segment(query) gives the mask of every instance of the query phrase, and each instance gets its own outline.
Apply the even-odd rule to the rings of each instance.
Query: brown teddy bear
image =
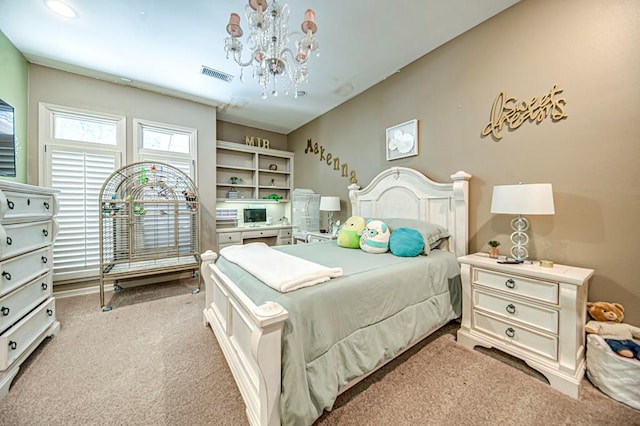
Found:
[[[604,339],[614,352],[624,357],[640,359],[640,345],[632,339],[636,338],[640,339],[640,328],[627,324],[622,323],[624,316],[624,309],[622,305],[618,303],[598,302],[587,302],[587,312],[594,319],[586,323],[585,330],[587,333],[600,335]]]

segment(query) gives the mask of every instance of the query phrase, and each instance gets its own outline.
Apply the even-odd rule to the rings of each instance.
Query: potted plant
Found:
[[[502,244],[498,241],[494,240],[490,240],[488,243],[490,247],[489,254],[490,258],[498,259],[499,255],[499,251],[498,247]]]

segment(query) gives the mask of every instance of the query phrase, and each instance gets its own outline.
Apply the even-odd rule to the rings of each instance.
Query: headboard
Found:
[[[416,170],[403,167],[393,167],[382,172],[373,179],[365,188],[361,189],[355,184],[349,186],[349,196],[352,207],[352,215],[368,218],[412,218],[437,224],[448,229],[452,236],[449,243],[449,250],[459,256],[467,254],[468,250],[468,186],[471,175],[463,171],[459,171],[451,176],[453,182],[447,183],[436,183]]]

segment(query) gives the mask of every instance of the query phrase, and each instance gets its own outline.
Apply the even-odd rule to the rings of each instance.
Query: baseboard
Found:
[[[57,298],[61,298],[77,296],[93,294],[97,294],[100,290],[100,285],[95,285],[97,286],[92,286],[70,289],[56,290],[54,285],[53,296]],[[113,291],[113,284],[109,284],[104,286],[105,292]]]

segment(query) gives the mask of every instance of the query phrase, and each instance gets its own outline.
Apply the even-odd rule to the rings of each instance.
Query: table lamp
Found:
[[[339,197],[335,196],[321,196],[320,201],[320,208],[319,206],[320,211],[328,211],[328,222],[327,233],[332,234],[333,230],[333,211],[340,211],[340,201]]]
[[[491,213],[502,214],[516,214],[517,216],[511,220],[511,226],[514,232],[510,235],[512,244],[511,253],[516,262],[521,263],[527,259],[529,254],[526,245],[529,239],[526,233],[529,227],[529,221],[521,215],[551,215],[555,214],[552,188],[551,184],[520,184],[514,185],[501,185],[493,187],[493,192],[491,209]]]

